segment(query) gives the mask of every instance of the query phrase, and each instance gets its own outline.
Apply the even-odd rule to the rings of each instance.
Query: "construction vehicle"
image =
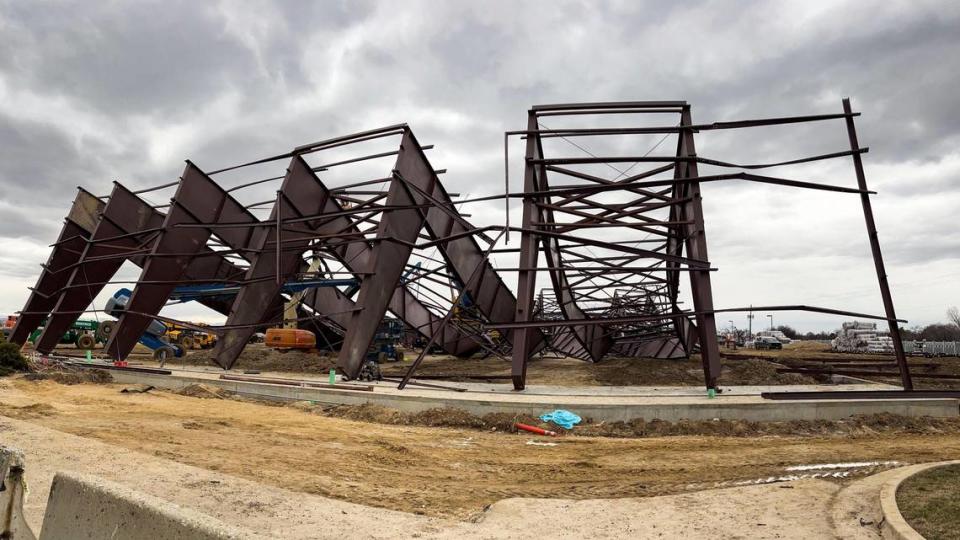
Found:
[[[379,325],[376,333],[367,354],[367,359],[372,360],[378,363],[403,361],[403,352],[396,347],[401,343],[404,333],[404,324],[402,320],[394,318],[384,318]]]
[[[212,348],[216,343],[217,339],[215,334],[206,332],[202,332],[194,328],[190,328],[176,324],[166,324],[168,329],[166,334],[170,342],[180,345],[185,349],[205,349]],[[206,326],[201,323],[197,323],[196,326]]]
[[[11,334],[16,323],[19,318],[15,315],[11,315],[6,317],[5,321],[2,328],[3,337],[3,341],[8,341]]]
[[[152,350],[154,359],[160,362],[161,368],[166,360],[172,357],[182,357],[185,353],[184,347],[170,341],[166,335],[169,328],[163,323],[154,319],[137,341]],[[119,318],[123,313],[132,293],[129,289],[124,288],[119,290],[107,301],[104,311],[111,316]],[[101,323],[97,331],[97,337],[106,342],[115,330],[117,322],[112,320]]]
[[[316,348],[316,335],[312,332],[308,330],[289,328],[269,328],[265,334],[264,343],[269,347],[283,351],[288,350],[308,350]]]
[[[100,325],[99,321],[93,320],[81,320],[76,321],[61,337],[59,344],[70,344],[75,345],[78,349],[91,350],[98,344],[105,342],[96,335]],[[40,326],[30,334],[28,341],[33,345],[44,330],[44,326]]]
[[[162,364],[170,357],[182,357],[187,349],[196,344],[197,335],[205,334],[194,329],[187,329],[193,334],[185,334],[183,330],[177,331],[176,326],[170,327],[155,319],[137,341],[154,351],[154,358]],[[241,287],[215,283],[176,287],[170,296],[170,300],[180,302],[194,301],[201,298],[218,297],[231,298],[239,292]],[[281,290],[282,293],[292,295],[317,287],[340,286],[357,286],[359,282],[355,279],[311,279],[285,283]],[[132,294],[128,288],[121,288],[108,301],[104,311],[111,316],[120,318]],[[100,330],[97,334],[98,338],[106,342],[118,321],[106,321],[100,324]],[[215,340],[215,337],[198,338],[208,340]],[[174,330],[173,336],[170,335],[169,330]],[[177,343],[175,338],[179,338],[181,343]],[[183,343],[187,337],[191,338]]]

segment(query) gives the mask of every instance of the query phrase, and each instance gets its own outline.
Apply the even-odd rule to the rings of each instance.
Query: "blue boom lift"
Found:
[[[181,357],[186,353],[182,347],[167,340],[165,336],[167,329],[166,325],[155,319],[137,341],[154,351],[154,358],[163,364],[169,357]],[[221,284],[200,284],[176,287],[169,298],[180,303],[215,297],[231,298],[239,292],[241,287]],[[286,282],[281,289],[281,293],[292,294],[319,287],[337,287],[344,286],[353,289],[360,283],[355,279],[312,279]],[[108,315],[118,318],[122,315],[132,294],[131,289],[121,288],[107,302],[104,310]],[[98,336],[105,341],[113,331],[117,321],[105,321],[98,327]]]

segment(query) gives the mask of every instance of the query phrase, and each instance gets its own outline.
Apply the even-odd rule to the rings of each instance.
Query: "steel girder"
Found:
[[[555,328],[550,345],[566,354],[595,362],[607,354],[669,358],[687,356],[700,330],[677,313],[675,284],[682,265],[690,268],[695,290],[709,294],[709,271],[704,244],[690,240],[695,230],[702,238],[702,216],[699,229],[694,229],[699,210],[699,192],[697,184],[681,183],[683,193],[671,188],[650,190],[633,183],[669,170],[672,165],[628,176],[624,173],[611,180],[569,168],[569,164],[603,164],[614,158],[545,158],[542,142],[543,129],[538,120],[540,114],[617,114],[620,108],[634,113],[653,108],[660,112],[682,112],[687,105],[681,102],[539,106],[529,110],[527,130],[517,133],[527,135],[523,214],[516,322],[536,324],[531,314],[539,253],[543,252],[561,320],[592,322]],[[628,246],[629,242],[606,242],[570,234],[579,230],[589,231],[607,227],[627,229],[648,234],[636,244],[653,235],[658,247],[644,249]],[[514,348],[513,371],[514,388],[521,389],[525,384],[526,363],[531,353],[522,345]],[[577,190],[553,190],[548,179],[548,172],[587,183]],[[591,197],[595,193],[616,191],[631,199],[621,203],[603,202]],[[634,300],[599,294],[604,288],[633,289]],[[634,267],[630,264],[643,259],[658,261],[651,267]],[[603,257],[592,255],[590,245],[615,254]],[[581,304],[607,304],[607,308],[583,308]],[[572,222],[559,222],[557,213],[573,218]],[[669,211],[669,219],[655,218],[655,213]],[[519,328],[518,344],[529,329]],[[665,279],[652,276],[657,271],[667,271]],[[690,256],[682,256],[682,245],[687,246]],[[641,315],[642,322],[625,323]],[[695,168],[683,170],[696,175]],[[702,294],[696,297],[705,306]],[[712,314],[704,317],[712,322]]]
[[[116,200],[115,207],[123,206],[123,210],[119,212],[100,202],[97,215],[88,212],[81,227],[89,241],[84,240],[77,250],[66,250],[75,257],[74,262],[52,275],[59,276],[61,286],[57,289],[47,286],[46,290],[53,291],[51,298],[55,306],[50,308],[29,302],[23,310],[25,320],[31,324],[21,331],[29,335],[39,324],[40,320],[51,313],[67,328],[81,315],[80,311],[87,307],[124,262],[128,260],[138,266],[143,267],[146,261],[142,244],[136,239],[147,237],[157,230],[150,227],[164,221],[164,215],[120,184],[116,184],[110,201]],[[204,247],[198,256],[192,259],[183,277],[184,280],[216,281],[235,278],[244,271],[208,248]],[[227,315],[229,307],[213,298],[199,300],[203,305]],[[59,311],[56,307],[70,292],[78,289],[87,293],[79,298],[67,297],[72,309]],[[96,276],[96,282],[78,281],[76,277],[90,275],[94,272],[107,272]],[[113,215],[140,216],[136,219],[113,218],[103,226],[104,217]],[[65,250],[56,245],[50,258],[63,258]],[[99,200],[83,191],[87,207]],[[110,250],[91,250],[100,243],[109,243]],[[89,298],[86,304],[75,309],[71,306],[81,305],[85,298]],[[49,353],[53,348],[37,348],[42,352]],[[78,215],[75,207],[70,217]],[[41,275],[41,281],[51,278]],[[100,238],[96,243],[92,237]],[[91,257],[104,257],[99,260]]]
[[[479,350],[477,343],[453,325],[443,323],[442,318],[432,312],[402,283],[398,283],[390,297],[388,309],[406,323],[408,327],[429,340],[438,332],[436,343],[449,353],[458,356],[468,356]],[[358,308],[354,301],[336,289],[330,288],[316,288],[307,293],[305,303],[321,314],[328,314],[344,329],[348,328],[353,313]],[[346,242],[329,249],[336,259],[349,270],[363,276],[377,271],[371,264],[372,249],[369,243],[363,241]],[[344,209],[336,197],[331,197],[325,185],[318,180],[319,185],[324,194],[325,205],[323,213],[327,215],[324,221],[333,230],[347,238],[355,238],[361,234],[360,228],[344,213]]]
[[[70,278],[70,269],[78,262],[97,223],[104,204],[100,199],[80,188],[58,238],[45,265],[19,317],[10,337],[10,341],[19,345],[24,345],[32,332],[40,326],[43,320],[55,306],[59,298],[59,294]]]
[[[125,358],[133,349],[140,337],[153,320],[152,316],[160,311],[179,282],[183,281],[189,267],[194,266],[194,274],[213,276],[230,275],[232,270],[234,280],[238,277],[238,269],[221,256],[197,257],[208,249],[207,244],[212,231],[207,228],[179,226],[185,224],[205,224],[219,222],[228,194],[193,163],[188,162],[162,225],[145,260],[137,285],[133,290],[127,305],[105,347],[114,358]],[[200,270],[197,265],[207,267]]]
[[[445,261],[448,269],[457,279],[483,316],[494,322],[511,321],[517,301],[493,267],[473,236],[477,231],[457,214],[451,199],[443,187],[411,130],[405,127],[385,205],[390,208],[383,213],[377,229],[378,243],[371,249],[369,272],[364,278],[357,301],[359,309],[353,313],[337,362],[348,376],[354,377],[359,373],[368,348],[387,309],[391,293],[396,288],[421,230],[425,227],[429,237],[439,242],[437,246]]]
[[[721,369],[716,327],[709,268],[690,271],[690,283],[696,317],[702,363],[705,376],[706,388],[716,388]],[[686,248],[690,256],[701,261],[708,261],[706,238],[699,182],[683,182],[674,187],[674,198],[685,200],[683,204],[676,206],[679,226],[686,244]],[[681,131],[677,154],[677,158],[688,158],[696,156],[693,133],[689,128]],[[675,170],[676,178],[699,178],[698,169],[696,160],[677,161]],[[681,113],[681,125],[692,125],[690,106],[685,104]]]
[[[115,183],[109,201],[103,209],[101,216],[80,258],[71,271],[66,287],[61,294],[35,346],[40,353],[49,354],[59,342],[62,336],[88,307],[120,268],[127,257],[142,256],[144,246],[162,223],[162,215],[156,211],[119,183]]]
[[[245,277],[248,283],[242,287],[235,301],[223,335],[214,352],[218,364],[225,368],[231,367],[256,328],[263,300],[279,295],[280,283],[299,272],[302,253],[310,249],[328,250],[350,270],[362,275],[376,271],[369,266],[370,248],[365,242],[345,242],[331,248],[325,246],[325,241],[313,243],[314,238],[322,237],[327,241],[350,237],[359,231],[326,187],[301,156],[294,156],[278,196],[278,202],[269,219],[256,230],[250,269]],[[386,292],[389,307],[413,329],[429,338],[435,333],[440,332],[438,343],[451,353],[459,355],[469,354],[478,347],[451,325],[444,325],[398,281]],[[332,288],[316,288],[305,295],[304,302],[320,315],[328,318],[349,331],[351,314],[362,308],[341,292]],[[284,219],[301,219],[306,215],[317,218],[297,223],[297,229],[281,225],[281,234],[277,234],[277,223],[283,223]],[[269,280],[270,275],[279,279]]]

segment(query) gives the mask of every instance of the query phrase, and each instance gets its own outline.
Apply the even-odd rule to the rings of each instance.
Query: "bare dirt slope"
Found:
[[[838,536],[828,510],[841,497],[836,484],[820,480],[803,480],[789,483],[709,490],[672,496],[605,500],[533,499],[509,499],[495,503],[474,521],[454,521],[373,508],[256,483],[238,477],[188,465],[50,429],[32,423],[0,416],[0,436],[6,444],[15,443],[25,449],[30,490],[26,508],[27,520],[38,531],[54,473],[69,470],[101,477],[271,537],[289,539],[344,538],[394,538],[399,537],[449,539],[500,538],[686,538],[691,539],[736,538],[826,538]],[[857,524],[862,512],[858,511],[843,520],[852,523],[858,539],[879,539],[874,529]]]
[[[889,460],[919,462],[960,457],[960,436],[952,432],[923,434],[867,432],[851,436],[775,436],[740,438],[694,436],[633,438],[569,437],[549,441],[523,435],[475,430],[386,425],[319,416],[294,408],[212,399],[201,399],[160,392],[122,394],[120,385],[60,385],[50,381],[0,381],[0,414],[140,452],[285,488],[379,507],[438,516],[465,518],[498,500],[514,497],[568,498],[573,499],[632,497],[690,492],[714,487],[724,482],[783,474],[785,466],[820,462]],[[553,446],[533,445],[531,441],[557,443]]]

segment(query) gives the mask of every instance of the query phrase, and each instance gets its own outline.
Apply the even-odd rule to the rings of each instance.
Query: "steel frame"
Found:
[[[127,308],[106,347],[111,357],[124,359],[152,319],[168,320],[159,315],[177,284],[227,281],[240,287],[233,302],[210,298],[203,302],[228,317],[225,325],[210,328],[222,336],[214,352],[219,366],[231,368],[254,331],[284,321],[282,284],[315,273],[304,257],[319,259],[325,276],[333,264],[361,282],[357,289],[319,288],[298,296],[297,323],[315,327],[339,343],[338,364],[349,377],[357,377],[384,314],[392,311],[429,344],[399,384],[409,384],[428,349],[435,343],[452,355],[495,354],[511,362],[511,381],[518,391],[525,387],[528,361],[535,355],[551,352],[595,362],[607,356],[678,358],[700,352],[706,388],[717,389],[721,370],[714,314],[751,308],[716,309],[713,303],[701,186],[711,182],[736,180],[859,195],[885,311],[879,318],[889,323],[903,388],[913,389],[878,240],[866,180],[851,105],[845,98],[842,113],[694,124],[690,105],[682,101],[582,103],[533,106],[528,112],[526,129],[505,133],[505,193],[465,200],[447,192],[421,145],[408,125],[395,125],[304,145],[291,152],[208,173],[188,161],[180,181],[134,192],[116,182],[107,202],[81,190],[11,336],[19,344],[48,316],[36,350],[47,354],[127,260],[142,268]],[[850,149],[774,163],[733,163],[698,156],[694,139],[700,132],[833,121],[844,120]],[[854,188],[762,175],[754,170],[851,157],[858,187]],[[339,167],[396,157],[386,176],[330,188],[317,174]],[[664,135],[646,154],[602,156],[591,153],[574,140],[604,141],[638,135]],[[457,208],[464,204],[503,200],[508,208],[505,226],[475,228]],[[674,116],[675,125],[547,128],[543,122],[620,118],[637,118]],[[286,174],[225,188],[217,175],[289,159]],[[510,193],[508,143],[516,135],[525,138],[523,191]],[[398,138],[396,150],[352,157],[316,166],[306,160],[334,151],[344,152]],[[274,199],[245,206],[233,193],[279,181]],[[142,193],[177,187],[166,215],[140,197]],[[862,316],[841,310],[797,305],[756,307],[752,310],[798,310]],[[494,268],[491,257],[503,253],[517,253],[519,263],[513,268]],[[519,199],[523,207],[520,226],[509,225],[509,202]],[[682,275],[688,278],[693,309],[683,309],[680,294]],[[677,148],[669,155],[652,154],[671,135]],[[518,250],[499,246],[512,232],[520,234]],[[516,297],[501,276],[516,272]],[[740,170],[702,175],[699,166]],[[567,143],[579,151],[554,155],[558,144]],[[538,274],[547,273],[547,289],[537,292]],[[253,212],[270,208],[269,216],[261,220]]]

